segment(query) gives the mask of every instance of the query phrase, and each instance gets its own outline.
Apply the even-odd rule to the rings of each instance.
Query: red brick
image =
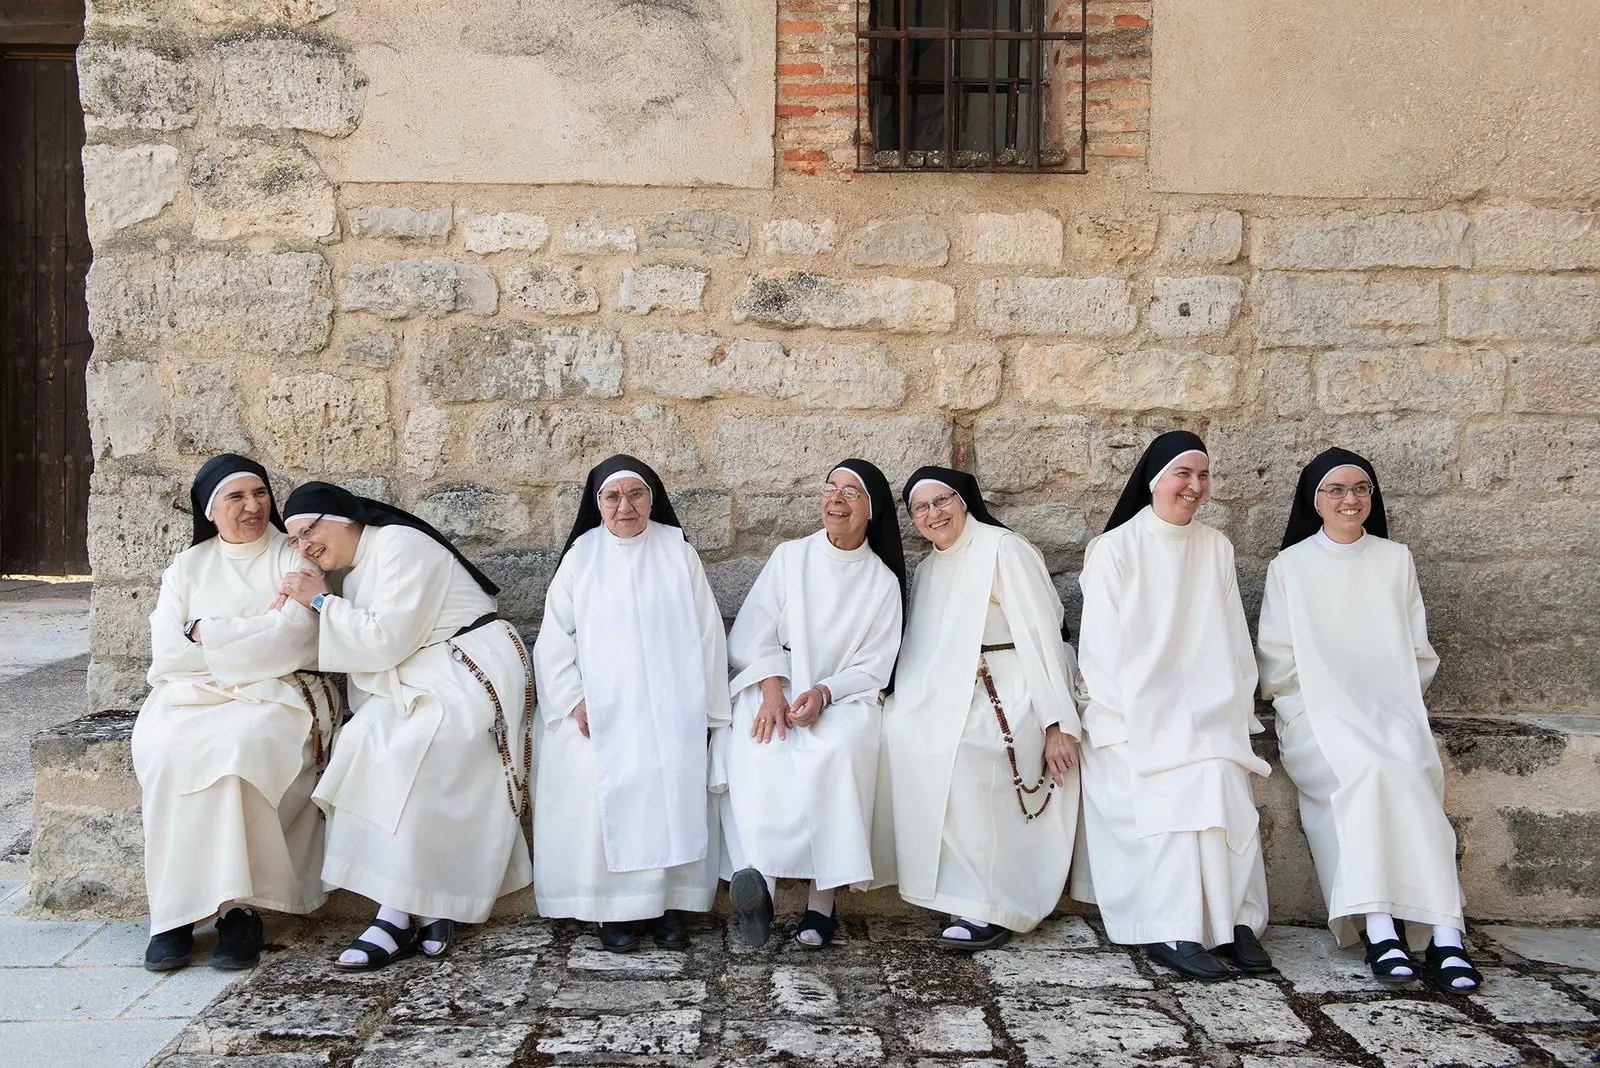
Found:
[[[1148,28],[1150,24],[1147,19],[1135,14],[1117,14],[1114,19],[1114,26],[1118,28],[1134,28],[1139,29]]]
[[[856,95],[858,89],[855,83],[817,83],[813,84],[786,84],[781,87],[781,95],[786,97]]]
[[[805,63],[779,63],[776,68],[778,76],[801,76],[812,75],[819,76],[824,74],[823,66],[819,63],[809,62]]]
[[[778,23],[777,30],[780,35],[791,34],[795,35],[804,34],[817,34],[823,32],[823,23],[816,21],[785,21]]]
[[[776,116],[790,118],[807,117],[817,114],[818,108],[806,105],[785,105],[781,104],[776,107]]]

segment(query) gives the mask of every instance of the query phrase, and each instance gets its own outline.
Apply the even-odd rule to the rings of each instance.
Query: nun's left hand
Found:
[[[794,727],[811,727],[816,723],[825,705],[824,693],[815,687],[804,692],[793,704],[788,711],[788,723]]]
[[[1052,778],[1058,786],[1064,785],[1065,776],[1077,765],[1078,759],[1076,740],[1062,731],[1058,725],[1051,725],[1046,729],[1044,753],[1045,764]]]
[[[286,573],[279,592],[309,608],[312,600],[319,594],[326,594],[328,589],[325,579],[320,572],[308,569],[303,569]]]

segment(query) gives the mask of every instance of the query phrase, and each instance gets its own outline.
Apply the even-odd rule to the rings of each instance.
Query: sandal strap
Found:
[[[836,906],[830,915],[826,916],[809,908],[805,910],[797,928],[796,933],[809,930],[818,932],[826,937],[831,937],[837,930],[839,923]]]
[[[374,918],[368,927],[376,927],[386,932],[396,941],[397,945],[403,945],[415,929],[414,925],[403,928],[381,918]]]
[[[1375,965],[1379,963],[1391,964],[1411,964],[1409,953],[1404,943],[1398,937],[1377,942],[1367,941],[1367,948],[1365,954],[1365,962],[1369,965]],[[1378,959],[1392,950],[1399,950],[1407,955],[1403,958],[1397,958],[1391,961],[1382,962]]]
[[[447,942],[452,939],[454,932],[454,921],[447,918],[440,918],[418,928],[418,936],[420,941],[430,941]]]
[[[352,949],[364,952],[367,956],[367,965],[382,965],[388,963],[394,954],[380,946],[357,937],[345,948],[348,950]]]

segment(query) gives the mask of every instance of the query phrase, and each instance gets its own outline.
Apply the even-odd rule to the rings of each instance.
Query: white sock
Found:
[[[776,877],[768,876],[763,876],[769,892],[769,897],[775,901],[777,889],[777,881]]]
[[[432,939],[425,939],[420,943],[424,953],[435,954],[440,952],[445,943]],[[437,917],[418,917],[418,928],[424,928],[438,919]]]
[[[957,940],[968,940],[972,939],[972,933],[960,923],[968,924],[979,929],[987,928],[989,925],[985,922],[968,917],[957,916],[952,914],[951,918],[962,922],[950,924],[943,932],[944,937]]]
[[[1366,914],[1366,932],[1369,943],[1377,943],[1400,938],[1393,919],[1389,914],[1375,912]],[[1380,956],[1379,962],[1402,959],[1409,956],[1403,949],[1393,949]],[[1409,976],[1413,974],[1413,969],[1405,966],[1393,968],[1391,973],[1397,977],[1402,975]]]
[[[1464,949],[1463,932],[1453,927],[1444,925],[1434,925],[1433,930],[1433,942],[1441,948]],[[1453,955],[1445,959],[1441,967],[1470,967],[1469,962],[1462,957]],[[1474,986],[1471,979],[1459,976],[1452,983],[1453,988],[1464,989]]]
[[[824,916],[832,916],[836,889],[818,890],[813,882],[808,898],[807,908]],[[797,938],[806,945],[821,946],[823,942],[822,934],[814,930],[806,930],[798,933]]]
[[[374,944],[390,953],[397,952],[398,945],[392,936],[380,927],[370,926],[361,936],[361,940]],[[376,917],[404,930],[409,928],[412,918],[408,913],[385,906],[381,906]],[[369,963],[368,954],[362,950],[352,948],[344,951],[339,958],[339,963],[355,965]]]

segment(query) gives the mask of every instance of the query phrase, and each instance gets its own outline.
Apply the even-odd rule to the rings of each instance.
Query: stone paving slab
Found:
[[[1600,929],[1578,928],[1539,928],[1495,925],[1481,928],[1482,932],[1504,947],[1529,960],[1595,971],[1600,971]]]
[[[184,1026],[183,1020],[153,1019],[146,1020],[50,1021],[0,1024],[0,1063],[10,1068],[141,1068],[162,1050]]]

